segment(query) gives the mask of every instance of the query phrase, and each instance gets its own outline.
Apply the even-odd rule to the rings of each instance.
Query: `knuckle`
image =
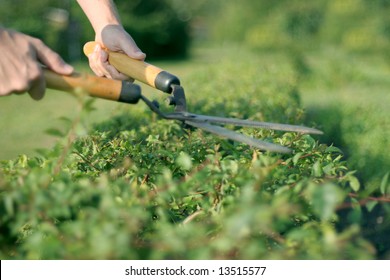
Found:
[[[43,79],[43,73],[41,67],[37,64],[31,64],[30,66],[29,64],[28,71],[26,77],[27,82],[30,86],[39,81]]]
[[[24,92],[28,90],[30,85],[28,79],[18,79],[13,82],[13,83],[10,91],[17,92]]]
[[[37,80],[41,78],[42,74],[40,70],[40,69],[37,68],[39,67],[35,67],[31,69],[29,73],[29,78],[28,76],[29,81],[33,81]]]
[[[32,41],[33,44],[38,47],[46,46],[41,39],[33,37],[30,37]]]

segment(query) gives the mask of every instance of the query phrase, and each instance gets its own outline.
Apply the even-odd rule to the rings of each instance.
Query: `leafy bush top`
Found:
[[[361,192],[359,183],[353,173],[347,169],[338,148],[319,144],[312,136],[262,130],[242,129],[244,133],[288,146],[295,150],[292,155],[279,155],[260,152],[241,144],[220,139],[200,131],[184,131],[178,123],[158,120],[144,106],[140,105],[129,110],[118,112],[117,116],[96,126],[88,135],[75,138],[80,122],[79,118],[74,120],[62,142],[40,157],[32,158],[20,155],[19,159],[1,162],[0,179],[0,258],[33,259],[368,259],[375,258],[376,250],[373,245],[362,237],[358,221],[363,206],[372,209],[378,201]],[[293,123],[302,123],[302,112],[297,95],[295,74],[288,65],[262,66],[253,58],[238,63],[221,62],[185,77],[192,81],[187,87],[192,111],[203,113]],[[91,106],[81,101],[85,112]],[[341,212],[347,210],[348,218]]]

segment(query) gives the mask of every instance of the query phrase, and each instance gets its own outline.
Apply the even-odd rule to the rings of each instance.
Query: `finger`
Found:
[[[111,78],[111,74],[110,73],[107,69],[108,61],[108,54],[102,49],[100,45],[96,45],[95,49],[94,49],[93,53],[88,56],[90,66],[94,73],[98,76]]]
[[[130,77],[121,73],[113,66],[109,64],[108,58],[109,56],[107,52],[103,50],[99,45],[96,49],[96,53],[94,57],[91,58],[95,60],[94,65],[94,67],[98,73],[102,76],[104,76],[111,79],[124,80],[132,81],[134,80]]]
[[[101,48],[97,55],[98,61],[98,66],[105,77],[110,78],[112,78],[112,76],[109,70],[109,66],[110,66],[108,59],[108,53]]]
[[[98,76],[102,77],[103,75],[103,74],[99,69],[97,65],[98,58],[97,57],[97,51],[96,53],[97,45],[94,50],[91,54],[88,55],[89,65],[92,71]]]
[[[135,80],[130,77],[120,72],[113,66],[109,64],[106,67],[106,68],[110,73],[112,79],[128,81],[132,82]]]
[[[64,62],[64,61],[57,53],[53,51],[43,43],[39,40],[35,39],[33,42],[34,45],[36,50],[38,60],[41,62],[50,69],[59,74],[68,75],[70,75],[74,70],[72,66]]]
[[[140,60],[144,60],[146,56],[145,53],[142,52],[133,39],[123,28],[123,26],[116,25],[112,25],[108,24],[101,30],[101,34],[97,33],[96,41],[101,42],[109,49],[113,51],[117,51],[122,52],[134,59]]]
[[[27,90],[30,96],[35,100],[39,100],[43,98],[45,91],[46,87],[46,83],[44,78],[42,69],[39,65],[35,64],[30,66],[30,78],[29,89]]]
[[[128,36],[127,40],[122,40],[119,42],[121,48],[124,53],[132,58],[139,60],[143,60],[146,58],[146,54],[141,51],[136,44],[132,37]]]

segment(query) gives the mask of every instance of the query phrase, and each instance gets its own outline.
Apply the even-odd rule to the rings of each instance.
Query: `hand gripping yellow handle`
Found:
[[[126,55],[122,53],[118,52],[113,52],[105,49],[109,56],[108,60],[110,64],[114,66],[118,71],[136,80],[155,88],[165,92],[170,93],[172,90],[171,86],[174,84],[179,86],[180,82],[179,79],[175,76],[155,66],[140,60],[133,59]],[[89,42],[84,45],[84,54],[88,56],[93,52],[96,46],[97,42]]]

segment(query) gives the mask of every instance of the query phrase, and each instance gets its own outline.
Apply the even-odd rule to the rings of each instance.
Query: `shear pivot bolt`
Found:
[[[169,96],[167,99],[168,106],[169,105],[176,105],[175,98],[173,96]]]

